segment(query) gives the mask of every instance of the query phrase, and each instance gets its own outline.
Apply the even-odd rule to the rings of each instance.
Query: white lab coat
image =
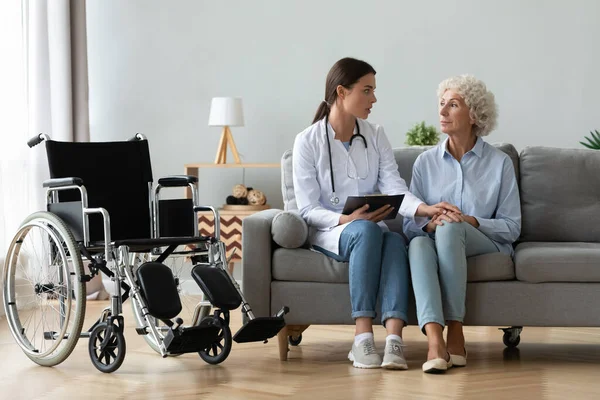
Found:
[[[334,140],[335,132],[329,123],[329,132],[335,189],[340,201],[336,206],[331,204],[332,189],[328,148],[325,133],[325,117],[297,135],[293,146],[293,178],[295,195],[299,212],[309,226],[309,240],[311,244],[325,249],[335,254],[339,254],[339,240],[341,232],[349,224],[339,225],[339,220],[347,197],[351,196],[377,193],[406,195],[398,212],[406,218],[413,218],[418,207],[423,202],[409,192],[406,183],[400,176],[391,146],[382,127],[364,120],[358,119],[361,134],[365,137],[367,144],[369,171],[366,179],[353,179],[348,176],[346,167],[348,152],[340,140]],[[379,222],[382,229],[387,230],[385,223]],[[419,218],[415,222],[422,223],[425,219]],[[353,146],[359,139],[353,141]],[[364,153],[357,156],[362,158]]]

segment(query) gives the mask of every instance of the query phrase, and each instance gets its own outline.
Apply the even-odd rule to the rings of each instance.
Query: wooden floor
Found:
[[[492,327],[465,327],[470,362],[466,368],[454,369],[443,375],[422,374],[421,365],[427,355],[425,337],[414,327],[406,328],[404,336],[408,346],[405,351],[409,365],[409,371],[362,370],[353,368],[346,358],[354,332],[352,326],[312,326],[305,332],[302,345],[291,348],[288,362],[279,362],[276,337],[268,343],[234,344],[229,358],[219,366],[208,365],[195,354],[163,359],[149,348],[142,337],[135,335],[130,307],[125,307],[127,353],[123,366],[114,374],[102,374],[92,366],[87,351],[87,339],[81,339],[72,355],[62,364],[51,368],[41,367],[31,362],[14,343],[5,319],[0,319],[0,399],[80,399],[95,398],[118,399],[260,399],[279,398],[302,399],[515,399],[600,399],[600,329],[524,328],[518,351],[505,351],[501,338],[501,332]],[[85,328],[98,316],[105,302],[89,302]],[[385,333],[381,327],[377,327],[375,333],[379,351],[383,349]],[[234,333],[240,327],[240,312],[235,311],[231,325]]]

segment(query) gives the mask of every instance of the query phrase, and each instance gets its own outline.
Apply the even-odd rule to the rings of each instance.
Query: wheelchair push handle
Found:
[[[32,148],[40,143],[44,140],[50,140],[50,138],[47,134],[41,133],[33,137],[27,141],[27,145],[31,148]]]
[[[137,133],[131,138],[127,140],[129,141],[146,140],[148,139],[144,135],[140,133]]]

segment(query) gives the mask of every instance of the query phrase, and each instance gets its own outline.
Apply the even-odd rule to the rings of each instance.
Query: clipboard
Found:
[[[348,196],[342,212],[342,214],[348,215],[368,203],[369,207],[368,211],[373,211],[387,204],[391,205],[394,208],[390,214],[385,218],[386,220],[395,219],[396,217],[405,195],[376,195],[354,196]]]

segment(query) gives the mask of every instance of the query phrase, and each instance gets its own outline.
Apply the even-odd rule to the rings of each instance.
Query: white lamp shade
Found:
[[[244,126],[244,120],[242,104],[242,98],[222,97],[216,97],[212,99],[208,126]]]

